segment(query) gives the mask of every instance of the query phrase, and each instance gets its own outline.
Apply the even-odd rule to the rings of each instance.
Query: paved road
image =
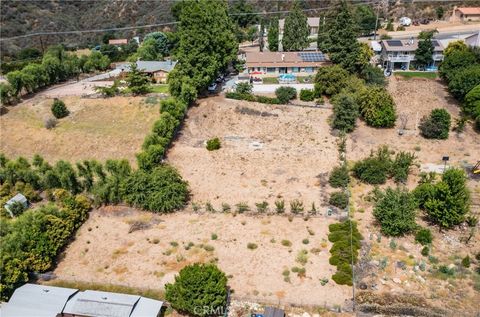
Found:
[[[474,24],[472,25],[456,26],[448,28],[438,28],[439,33],[435,34],[434,38],[438,39],[459,38],[464,38],[469,35],[473,34],[480,31],[480,24]],[[388,35],[396,39],[407,39],[413,36],[415,37],[419,34],[421,30],[417,29],[418,30],[400,31],[392,32],[388,32]],[[429,29],[428,25],[425,25],[425,29]]]
[[[315,85],[311,84],[256,84],[258,85],[253,85],[253,93],[271,93],[275,92],[276,89],[282,86],[286,86],[293,87],[298,91],[296,92],[300,92],[301,89],[313,89]]]

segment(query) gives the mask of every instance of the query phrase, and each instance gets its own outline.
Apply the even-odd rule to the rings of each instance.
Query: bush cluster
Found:
[[[301,89],[300,94],[300,100],[305,101],[313,101],[315,98],[315,93],[313,90],[307,89]]]
[[[174,309],[188,313],[194,316],[208,316],[212,314],[211,312],[217,311],[226,305],[227,297],[227,278],[225,274],[213,264],[203,264],[195,263],[184,267],[175,278],[174,283],[165,285],[165,296]]]
[[[58,254],[78,227],[86,220],[88,212],[91,208],[90,201],[83,195],[74,196],[62,190],[57,190],[54,195],[56,199],[55,204],[51,203],[33,210],[28,210],[17,217],[14,221],[3,218],[0,220],[2,231],[2,242],[0,246],[0,252],[2,264],[0,271],[2,278],[0,284],[1,298],[4,299],[11,295],[15,289],[24,283],[29,281],[29,277],[32,272],[44,272],[51,269]]]
[[[360,92],[358,98],[360,113],[367,125],[378,128],[390,128],[395,125],[396,115],[395,104],[391,96],[384,87],[370,86]]]
[[[151,133],[146,137],[142,146],[142,151],[137,154],[137,163],[140,168],[146,170],[152,169],[160,164],[164,157],[165,153],[184,117],[188,106],[182,101],[176,98],[168,98],[160,102],[160,117],[154,124]]]
[[[345,209],[347,207],[348,203],[348,196],[342,191],[338,191],[340,192],[334,192],[330,195],[329,202],[332,205],[341,209]]]
[[[393,189],[389,187],[383,192],[377,192],[377,195],[373,213],[376,219],[380,224],[382,233],[389,236],[400,236],[413,231],[416,227],[416,222],[415,222],[417,203],[413,194],[408,192],[408,190],[399,188]]]
[[[443,109],[433,109],[429,116],[422,117],[419,127],[421,131],[422,136],[429,139],[447,139],[448,137],[451,124],[451,117],[447,110]]]
[[[337,272],[331,277],[337,284],[344,285],[352,285],[352,269],[351,262],[353,257],[353,264],[357,263],[358,257],[358,251],[361,247],[361,241],[363,238],[359,232],[356,223],[349,220],[346,221],[329,225],[329,232],[328,239],[334,244],[330,250],[331,256],[329,259],[329,263],[337,267]],[[351,226],[352,232],[350,229]]]
[[[329,185],[335,188],[345,188],[348,186],[349,182],[349,173],[348,168],[345,163],[341,166],[335,167],[331,172],[329,178]]]
[[[414,194],[418,203],[419,208],[424,210],[432,221],[444,228],[450,228],[463,222],[469,211],[470,201],[470,194],[466,184],[467,178],[465,172],[460,169],[451,168],[443,173],[441,181],[434,183],[432,181],[421,184],[414,190]]]
[[[428,245],[432,243],[433,237],[431,231],[427,228],[422,228],[418,230],[415,235],[415,241],[419,243],[424,246]]]
[[[394,159],[392,159],[390,151],[387,146],[382,146],[378,148],[376,153],[371,153],[369,157],[355,163],[353,170],[355,177],[366,183],[375,185],[380,184],[384,184],[389,177],[393,177],[396,182],[406,182],[411,166],[415,159],[414,154],[407,152],[400,152],[396,154]]]
[[[343,89],[344,89],[350,76],[347,70],[338,65],[334,65],[330,66],[322,67],[319,68],[315,77],[315,95],[318,97],[322,95],[332,96],[338,94]]]
[[[359,115],[359,106],[356,99],[354,95],[350,93],[343,92],[338,94],[332,99],[333,109],[333,113],[332,128],[340,130],[348,133],[353,131],[356,125],[356,121]]]
[[[295,88],[286,86],[281,86],[275,90],[275,94],[277,98],[281,104],[286,104],[291,100],[296,98],[297,97],[297,93]]]
[[[215,138],[211,139],[207,141],[206,148],[208,151],[212,151],[217,150],[221,148],[221,143],[218,137]]]
[[[55,98],[51,107],[51,111],[54,116],[54,117],[58,119],[63,118],[69,115],[69,112],[63,101],[56,98]]]

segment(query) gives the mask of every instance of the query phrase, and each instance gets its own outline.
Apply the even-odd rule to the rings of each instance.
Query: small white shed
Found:
[[[23,194],[19,193],[18,194],[14,196],[14,197],[7,201],[4,207],[10,215],[11,217],[15,217],[14,216],[10,208],[10,207],[16,203],[21,203],[26,209],[28,206],[28,201],[26,197]]]

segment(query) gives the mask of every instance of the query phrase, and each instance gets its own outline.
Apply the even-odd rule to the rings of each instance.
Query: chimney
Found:
[[[283,62],[285,58],[285,54],[283,52],[281,56],[282,60]]]

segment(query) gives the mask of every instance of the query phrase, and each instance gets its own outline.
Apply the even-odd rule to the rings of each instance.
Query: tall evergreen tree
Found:
[[[282,46],[284,51],[297,51],[305,49],[309,46],[309,41],[308,37],[310,33],[306,15],[301,11],[300,3],[297,0],[294,4],[293,9],[288,15],[285,20],[283,37],[282,42]]]
[[[331,24],[327,26],[328,38],[326,50],[332,62],[340,65],[344,68],[353,73],[361,70],[361,52],[360,45],[356,37],[357,26],[355,21],[345,0],[341,0],[340,5],[335,18],[331,20]]]
[[[252,5],[246,2],[246,0],[235,0],[232,4],[230,10],[231,16],[233,21],[241,28],[245,28],[253,24],[257,23],[258,19],[256,15],[250,13],[254,13],[254,9]]]
[[[279,23],[278,18],[273,18],[270,22],[269,28],[268,31],[268,49],[271,51],[278,51],[278,47],[279,41],[278,39],[279,35]]]
[[[375,28],[376,22],[376,16],[371,6],[365,5],[360,5],[356,7],[355,12],[355,17],[357,21],[358,25],[358,33],[361,35],[370,35]]]
[[[432,42],[433,32],[421,32],[419,36],[419,41],[417,50],[415,52],[415,59],[418,66],[426,67],[433,62],[433,57],[434,47]]]
[[[227,6],[226,1],[208,0],[189,1],[181,10],[179,28],[178,26],[179,40],[178,47],[175,54],[179,65],[169,74],[169,87],[173,96],[181,97],[184,101],[189,102],[196,97],[196,92],[203,90],[215,79],[219,72],[226,69],[230,62],[235,61],[238,46],[234,32],[233,24],[227,14]]]

